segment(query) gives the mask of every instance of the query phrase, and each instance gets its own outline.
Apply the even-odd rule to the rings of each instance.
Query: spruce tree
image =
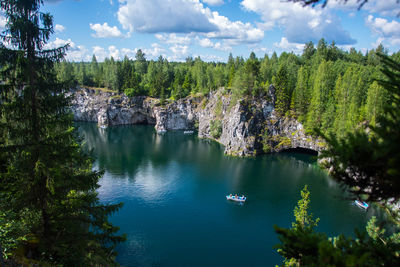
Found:
[[[286,67],[283,65],[281,65],[277,73],[276,77],[274,77],[274,83],[276,90],[276,98],[275,109],[278,114],[282,116],[283,115],[289,110],[290,102],[290,96],[288,93],[288,76]]]
[[[304,120],[304,116],[305,116],[307,112],[310,99],[309,80],[309,68],[306,66],[301,66],[298,72],[297,78],[297,82],[293,95],[293,97],[295,113],[299,118],[300,120]]]
[[[368,92],[365,109],[366,117],[367,120],[374,126],[376,125],[376,121],[379,115],[382,114],[384,106],[387,104],[387,99],[384,88],[383,87],[379,85],[377,81],[374,81],[369,87]]]
[[[307,121],[307,128],[310,130],[321,127],[322,123],[322,118],[325,112],[330,98],[333,97],[333,92],[335,79],[335,75],[333,71],[332,62],[323,60],[319,65],[318,69],[315,75],[314,80],[312,91],[310,104]]]
[[[18,231],[2,236],[2,240],[15,240],[11,254],[15,261],[27,264],[69,266],[114,265],[114,246],[125,238],[114,235],[118,229],[108,222],[108,215],[117,210],[121,205],[106,205],[99,202],[96,191],[101,172],[91,170],[91,161],[83,152],[75,140],[75,134],[72,124],[72,116],[68,110],[69,100],[65,95],[67,87],[57,81],[53,64],[63,59],[67,46],[45,51],[44,46],[53,32],[53,19],[50,14],[40,12],[41,0],[1,0],[1,9],[7,19],[5,30],[1,36],[0,52],[1,78],[0,125],[0,203],[1,213],[13,216],[0,219],[0,229],[13,222],[18,222]]]

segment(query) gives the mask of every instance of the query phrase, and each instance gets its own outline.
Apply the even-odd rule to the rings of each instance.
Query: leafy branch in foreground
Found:
[[[373,216],[366,227],[366,232],[356,232],[356,239],[351,238],[340,235],[337,237],[329,238],[323,233],[319,233],[314,231],[319,219],[313,220],[312,215],[308,213],[309,203],[309,192],[306,187],[301,191],[302,197],[294,211],[295,217],[295,221],[290,229],[281,228],[276,226],[274,227],[281,243],[276,246],[278,253],[284,257],[283,266],[399,266],[400,262],[400,234],[396,233],[395,234],[387,235],[384,228],[376,225],[377,219]]]

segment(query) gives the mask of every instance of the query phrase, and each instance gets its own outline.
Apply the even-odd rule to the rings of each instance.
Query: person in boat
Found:
[[[229,197],[232,197],[232,194],[230,194]]]
[[[245,198],[243,194],[241,197],[243,200]]]
[[[236,193],[235,195],[235,199],[239,198],[238,197]]]

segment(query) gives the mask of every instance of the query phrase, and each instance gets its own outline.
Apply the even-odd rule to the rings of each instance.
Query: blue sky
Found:
[[[207,61],[226,61],[230,52],[235,56],[247,57],[253,51],[260,57],[273,52],[291,51],[301,53],[304,43],[310,41],[317,42],[321,38],[325,38],[329,43],[333,41],[344,50],[353,47],[364,52],[374,48],[381,42],[390,52],[397,52],[400,47],[400,4],[393,0],[369,0],[362,10],[357,11],[357,0],[349,0],[344,6],[341,0],[330,0],[327,7],[304,8],[299,5],[279,0],[155,0],[46,0],[42,9],[53,14],[56,32],[47,47],[56,47],[68,42],[72,45],[66,59],[73,61],[89,61],[94,53],[100,62],[106,57],[122,58],[126,55],[133,58],[138,48],[144,51],[148,59],[155,59],[161,54],[170,61],[181,61],[190,56],[194,57],[198,56]],[[0,18],[0,28],[4,23],[4,19]]]

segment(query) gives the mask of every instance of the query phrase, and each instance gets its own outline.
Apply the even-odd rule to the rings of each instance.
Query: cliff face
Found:
[[[198,137],[214,139],[225,146],[225,153],[238,156],[252,156],[267,152],[277,152],[292,148],[305,148],[317,151],[322,149],[318,141],[306,135],[301,124],[294,119],[277,116],[274,110],[274,88],[270,87],[269,94],[264,98],[235,100],[230,94],[222,94],[223,90],[215,91],[206,98],[202,99],[188,97],[164,106],[160,105],[158,100],[146,97],[139,97],[129,98],[120,94],[83,89],[77,91],[73,99],[71,108],[77,121],[86,121],[97,122],[100,126],[130,124],[154,124],[158,133],[170,130],[198,130]]]
[[[97,122],[99,126],[130,124],[156,124],[156,119],[153,108],[158,100],[153,99],[146,97],[137,97],[130,99],[124,95],[117,94],[112,92],[105,92],[86,89],[81,89],[76,91],[72,100],[71,110],[72,110],[75,121],[82,121]]]
[[[277,116],[274,109],[274,89],[272,86],[269,93],[268,100],[264,98],[241,100],[234,101],[231,96],[222,96],[221,91],[218,91],[211,95],[206,106],[199,113],[199,137],[215,139],[225,146],[225,153],[237,156],[251,156],[269,152],[279,152],[287,149],[296,148],[303,148],[318,151],[322,149],[318,141],[306,135],[302,125],[294,119],[290,118],[285,118]],[[215,124],[221,125],[220,131],[215,131]]]
[[[155,129],[159,132],[163,132],[169,130],[195,130],[195,125],[198,120],[198,114],[197,109],[198,103],[195,98],[184,98],[186,99],[181,99],[175,102],[165,106],[158,106],[154,107],[154,112],[156,120]]]

